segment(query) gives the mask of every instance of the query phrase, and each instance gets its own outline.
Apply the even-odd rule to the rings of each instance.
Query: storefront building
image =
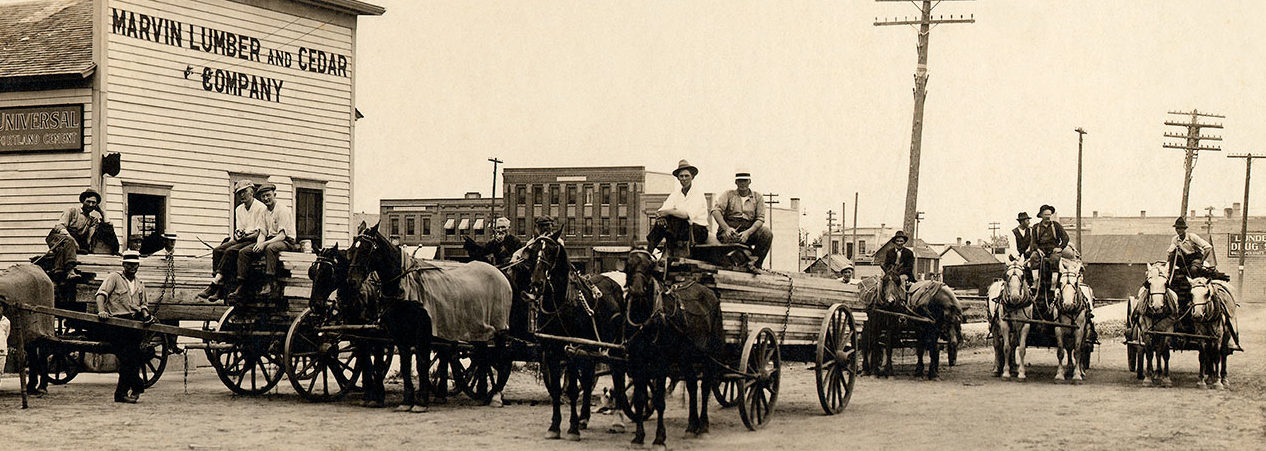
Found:
[[[467,237],[479,243],[484,243],[491,234],[494,220],[503,214],[504,204],[500,198],[494,199],[483,198],[478,192],[471,192],[460,198],[396,199],[384,199],[380,200],[379,231],[405,246],[422,248],[417,257],[463,260],[469,257],[463,246]]]
[[[0,264],[22,261],[45,250],[44,238],[64,209],[78,204],[78,194],[88,187],[101,191],[103,212],[124,244],[154,233],[178,234],[177,255],[206,254],[202,239],[213,244],[231,231],[232,183],[243,179],[276,184],[279,201],[295,210],[298,238],[319,246],[348,241],[350,234],[353,157],[356,30],[358,15],[382,15],[383,8],[353,0],[45,0],[0,5],[0,170]]]

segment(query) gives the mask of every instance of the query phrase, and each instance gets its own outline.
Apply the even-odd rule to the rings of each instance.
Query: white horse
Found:
[[[1151,385],[1154,377],[1160,377],[1162,385],[1167,387],[1173,385],[1169,373],[1170,337],[1157,337],[1146,332],[1173,332],[1178,310],[1176,293],[1168,287],[1168,270],[1165,262],[1156,262],[1149,266],[1146,275],[1146,283],[1138,290],[1138,299],[1131,312],[1134,339],[1140,343],[1136,365],[1137,378],[1142,380],[1143,386]],[[1154,358],[1156,363],[1154,372],[1153,365]],[[1143,364],[1146,360],[1146,370]]]
[[[1213,337],[1203,341],[1199,352],[1200,370],[1197,387],[1202,388],[1206,387],[1206,378],[1211,387],[1217,389],[1229,388],[1226,378],[1226,360],[1231,351],[1231,337],[1230,328],[1235,321],[1236,299],[1230,286],[1225,281],[1196,278],[1191,280],[1192,296],[1191,315],[1197,334]]]
[[[1024,263],[1013,258],[1008,265],[1003,279],[995,281],[988,289],[987,306],[991,331],[995,348],[995,375],[1006,381],[1014,371],[1018,380],[1026,380],[1025,354],[1027,338],[1030,327],[1029,323],[1015,320],[1023,319],[1028,320],[1033,318],[1034,305],[1027,281],[1024,276],[1025,270]]]
[[[1054,379],[1058,381],[1064,380],[1067,369],[1065,365],[1064,354],[1068,354],[1068,364],[1071,368],[1073,384],[1083,380],[1084,369],[1083,362],[1079,362],[1080,352],[1085,343],[1089,313],[1093,306],[1093,292],[1089,286],[1082,283],[1082,262],[1069,258],[1061,259],[1060,268],[1059,294],[1052,305],[1054,319],[1067,326],[1054,328],[1056,338],[1058,366]]]

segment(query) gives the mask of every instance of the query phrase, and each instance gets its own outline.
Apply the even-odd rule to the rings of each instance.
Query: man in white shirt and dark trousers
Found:
[[[265,260],[265,280],[264,289],[258,296],[271,298],[279,303],[284,302],[281,287],[277,280],[277,270],[280,265],[280,253],[284,251],[294,251],[298,249],[295,237],[295,217],[291,210],[276,200],[276,185],[267,182],[258,189],[258,198],[268,208],[264,213],[259,235],[255,243],[242,249],[239,253],[237,263],[237,276],[240,286],[229,297],[241,299],[247,295],[246,281],[251,263],[262,256]]]
[[[137,276],[140,261],[139,252],[132,250],[123,252],[123,271],[111,273],[103,282],[94,297],[100,318],[116,318],[150,322],[154,320],[149,311],[144,285]],[[136,403],[140,395],[145,389],[143,380],[140,375],[143,358],[141,347],[144,337],[144,332],[136,329],[108,326],[99,326],[98,333],[109,345],[111,353],[117,357],[119,377],[114,395],[115,402],[126,403]]]
[[[662,241],[667,240],[667,249],[675,252],[687,249],[690,243],[706,243],[708,231],[708,212],[706,200],[701,189],[692,188],[693,179],[698,173],[698,169],[682,159],[677,169],[672,172],[681,185],[681,189],[672,191],[657,212],[657,217],[647,237],[650,252],[654,252]]]
[[[236,272],[236,264],[240,251],[257,243],[260,231],[267,208],[262,202],[256,201],[254,197],[256,189],[253,183],[247,180],[240,180],[233,187],[239,203],[234,210],[234,233],[220,245],[213,249],[212,258],[213,279],[211,284],[197,296],[214,302],[222,297],[226,281],[234,280]]]

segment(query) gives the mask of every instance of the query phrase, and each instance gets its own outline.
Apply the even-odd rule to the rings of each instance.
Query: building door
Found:
[[[150,254],[162,249],[164,244],[162,237],[166,230],[166,196],[153,194],[127,193],[126,248],[139,250],[142,254]]]
[[[320,248],[322,244],[323,204],[323,191],[319,189],[296,187],[295,195],[296,232],[298,240],[311,240],[313,248]]]

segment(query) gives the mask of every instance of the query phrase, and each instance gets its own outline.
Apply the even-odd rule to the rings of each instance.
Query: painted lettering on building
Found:
[[[1257,257],[1266,256],[1266,233],[1261,233],[1249,232],[1247,235],[1247,240],[1244,240],[1240,234],[1231,234],[1228,247],[1228,253],[1229,257],[1236,258],[1240,257],[1241,250],[1245,250],[1245,257]]]
[[[0,153],[11,152],[52,151],[82,151],[84,130],[83,117],[83,104],[0,108]]]

